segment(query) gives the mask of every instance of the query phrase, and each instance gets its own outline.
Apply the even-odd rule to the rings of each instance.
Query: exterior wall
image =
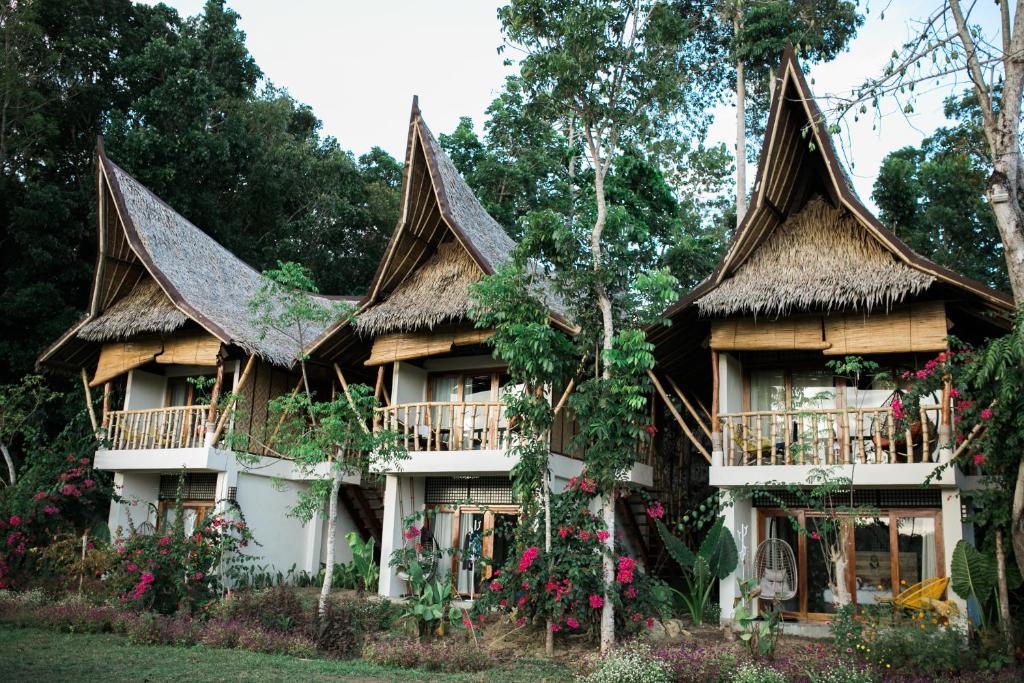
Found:
[[[116,537],[120,528],[127,535],[129,527],[129,520],[137,527],[147,521],[155,526],[157,519],[154,507],[158,502],[159,484],[160,474],[128,472],[114,472],[114,491],[125,499],[125,503],[111,502],[108,520],[108,525],[112,539]]]
[[[305,570],[312,573],[319,570],[319,563],[314,567],[308,566],[307,545],[311,542],[309,526],[319,524],[320,519],[313,519],[307,525],[297,518],[289,515],[290,510],[298,501],[299,493],[308,489],[308,484],[304,482],[282,481],[275,482],[272,478],[241,472],[237,476],[237,502],[258,545],[247,549],[247,553],[253,557],[252,564],[260,566],[267,565],[280,572],[287,572],[294,564],[297,570]]]
[[[352,560],[352,551],[346,539],[346,534],[356,529],[355,525],[349,514],[343,506],[339,504],[338,511],[338,522],[335,546],[335,563],[346,563]],[[319,549],[318,566],[326,564],[328,527],[326,518],[320,517],[310,523],[318,523],[320,527],[320,535],[322,540],[318,544]]]
[[[742,412],[743,380],[743,373],[742,364],[738,358],[726,353],[721,353],[719,359],[720,413]]]
[[[393,376],[392,399],[393,404],[414,403],[426,400],[427,382],[427,371],[413,364],[404,362],[395,362]]]
[[[137,410],[159,408],[164,407],[166,395],[167,381],[165,376],[141,370],[137,368],[129,371],[126,392],[124,410]]]
[[[753,570],[753,558],[756,550],[757,536],[756,511],[749,500],[735,500],[732,504],[724,509],[725,527],[729,529],[733,535],[738,549],[743,551],[735,571],[719,583],[719,595],[720,619],[723,625],[731,624],[735,611],[735,598],[740,595],[739,586],[740,580],[750,575]]]

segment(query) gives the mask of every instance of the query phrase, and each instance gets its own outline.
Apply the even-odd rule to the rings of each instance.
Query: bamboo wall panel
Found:
[[[153,360],[163,349],[163,344],[159,338],[149,340],[138,340],[130,342],[115,342],[107,343],[102,346],[96,372],[90,386],[95,387],[128,371]]]
[[[804,316],[774,320],[747,318],[734,318],[713,321],[711,327],[711,349],[727,351],[756,350],[821,350],[827,345],[823,340],[822,323],[820,317],[808,317]]]
[[[216,366],[221,343],[215,336],[204,334],[178,335],[165,339],[163,346],[163,352],[156,356],[156,363],[207,366]]]
[[[459,329],[425,333],[421,332],[388,334],[376,338],[372,346],[370,358],[364,363],[368,366],[376,366],[404,360],[426,357],[450,352],[454,347],[481,343],[493,334],[492,330]]]
[[[941,351],[947,348],[947,329],[944,302],[925,302],[896,309],[888,313],[880,313],[867,315],[852,313],[826,317],[825,322],[826,339],[833,345],[823,352],[827,355],[840,355],[870,353],[921,352]]]

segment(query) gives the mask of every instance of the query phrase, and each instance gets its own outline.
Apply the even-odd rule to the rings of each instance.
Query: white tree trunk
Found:
[[[614,492],[602,496],[601,503],[603,519],[609,535],[605,543],[605,552],[602,563],[604,585],[608,588],[609,594],[615,578],[615,569],[613,553],[614,548],[615,528]],[[606,594],[601,616],[601,654],[607,654],[614,645],[615,641],[614,620],[614,607],[611,600],[610,595]]]
[[[9,486],[14,486],[16,482],[16,470],[14,462],[6,443],[0,441],[0,450],[2,453],[9,472]]]
[[[548,560],[549,568],[549,575],[552,568],[552,561],[551,557],[552,547],[551,515],[550,508],[550,471],[546,464],[542,483],[543,489],[544,522],[545,528],[545,553]],[[546,623],[547,628],[545,646],[546,653],[550,658],[554,653],[554,633],[551,627],[552,623],[549,617]]]
[[[322,618],[326,613],[332,586],[335,557],[338,511],[338,499],[342,478],[341,472],[335,467],[333,474],[330,498],[328,505],[328,526],[325,542],[327,543],[325,563],[326,563],[324,578],[318,602],[318,614]]]

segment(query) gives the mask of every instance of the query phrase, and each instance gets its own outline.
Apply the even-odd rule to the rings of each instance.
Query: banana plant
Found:
[[[738,555],[734,539],[730,531],[724,527],[724,517],[719,517],[706,535],[696,554],[680,539],[670,532],[660,520],[654,520],[667,552],[680,566],[686,586],[686,592],[672,589],[684,603],[695,625],[703,624],[706,614],[708,602],[715,580],[725,579],[736,567],[738,562]]]
[[[414,562],[409,565],[409,582],[413,591],[408,599],[401,619],[413,620],[416,624],[418,633],[421,638],[443,631],[446,623],[456,628],[462,622],[462,611],[452,606],[454,596],[451,581],[442,581],[436,578],[427,579],[419,563]]]
[[[361,591],[376,591],[379,578],[379,566],[374,560],[375,539],[371,538],[367,541],[363,541],[357,532],[352,531],[345,535],[353,556],[353,568],[357,578],[356,587]]]

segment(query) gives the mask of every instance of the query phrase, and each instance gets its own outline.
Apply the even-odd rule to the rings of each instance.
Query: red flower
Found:
[[[43,512],[48,515],[53,515],[58,513],[60,511],[56,508],[48,505],[43,507]]]
[[[579,624],[577,620],[570,616],[566,619],[566,623],[570,628],[575,629],[579,629]]]
[[[499,581],[492,581],[489,586],[492,591],[500,591],[504,588],[503,584]]]
[[[47,498],[47,493],[44,491],[40,491],[32,498],[37,501]]]
[[[495,569],[492,574],[492,576],[496,578],[500,576],[502,572],[501,569]]]
[[[643,429],[646,433],[653,436],[658,431],[654,424],[646,424]]]
[[[902,403],[898,397],[892,397],[891,405],[893,416],[896,420],[901,420],[904,416],[903,406]]]
[[[820,541],[820,536],[818,532],[814,531],[811,535],[812,540],[819,541]]]
[[[604,603],[604,599],[601,595],[593,594],[589,596],[589,604],[592,609],[599,609],[603,607]]]
[[[960,392],[955,388],[951,388],[949,394],[950,398],[957,398],[960,396]]]
[[[522,595],[517,601],[517,603],[518,607],[522,607],[527,601],[527,597],[526,595]]]
[[[550,628],[552,632],[558,632],[561,630],[561,626],[553,623]]]
[[[12,515],[9,519],[10,526],[19,526],[22,521],[20,517],[16,515]]]
[[[660,519],[664,516],[665,512],[663,507],[660,501],[655,501],[651,506],[647,508],[647,515],[653,519]]]
[[[140,576],[140,582],[148,584],[154,582],[154,575],[150,572],[145,572]]]
[[[508,600],[504,598],[499,601],[499,605],[504,608],[507,608],[508,604]]]
[[[579,533],[579,537],[583,540],[585,541],[589,541],[590,537],[589,531],[581,529]]]
[[[524,551],[519,563],[519,572],[521,573],[526,571],[532,564],[539,554],[539,547],[531,546]]]
[[[974,455],[973,460],[974,465],[979,466],[983,464],[986,460],[986,455],[979,453]]]
[[[138,571],[138,567],[136,564],[132,563],[128,563],[125,568],[130,572],[134,572]]]
[[[626,596],[631,599],[636,598],[637,594],[636,588],[631,585],[625,592]]]
[[[600,542],[604,542],[608,539],[610,535],[608,531],[604,530],[600,530],[596,534]]]
[[[980,413],[981,420],[987,420],[991,419],[992,415],[992,410],[988,408],[984,408]]]
[[[646,627],[649,629],[653,628],[654,622],[654,621],[653,617],[648,617],[646,621]]]
[[[635,560],[626,556],[620,556],[618,563],[616,581],[622,584],[629,584],[633,582],[633,571],[636,564]]]
[[[571,533],[572,529],[570,528],[564,527],[560,527],[558,532],[561,538],[565,538]]]
[[[403,537],[407,540],[412,540],[420,535],[420,529],[414,525],[412,525],[403,533]]]
[[[165,537],[161,537],[158,541],[158,545],[162,546],[166,546],[170,544],[172,539],[168,536],[163,536]]]

